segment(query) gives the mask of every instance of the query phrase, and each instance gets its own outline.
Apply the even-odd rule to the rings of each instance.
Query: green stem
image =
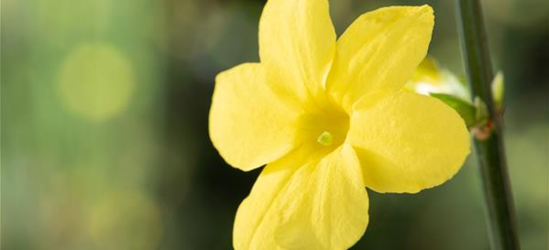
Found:
[[[484,188],[490,240],[492,249],[513,250],[520,249],[516,228],[515,215],[507,169],[502,130],[502,122],[494,103],[490,85],[494,76],[489,55],[481,7],[478,0],[456,0],[457,5],[456,14],[461,46],[472,98],[479,97],[486,105],[490,116],[486,126],[477,130],[473,140],[481,169]]]

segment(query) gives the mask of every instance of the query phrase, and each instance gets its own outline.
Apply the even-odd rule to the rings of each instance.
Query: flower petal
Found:
[[[259,42],[261,62],[264,66],[269,80],[276,86],[276,90],[280,92],[282,96],[296,98],[297,103],[303,103],[309,100],[308,94],[317,95],[321,93],[335,53],[336,34],[329,15],[329,6],[327,0],[268,0],[260,20],[259,29]]]
[[[349,145],[344,145],[323,159],[315,154],[311,157],[311,149],[301,148],[291,153],[280,160],[267,166],[257,180],[249,196],[243,201],[238,210],[234,227],[233,243],[236,250],[247,249],[297,249],[302,250],[347,249],[360,239],[368,225],[368,197],[364,185],[358,159]]]
[[[350,110],[353,104],[357,101],[366,93],[382,89],[400,89],[412,75],[415,69],[426,55],[431,38],[434,22],[433,9],[427,5],[417,7],[391,7],[383,8],[364,14],[353,23],[337,41],[337,51],[333,66],[327,84],[327,88],[346,110]]]
[[[235,220],[233,234],[233,245],[235,250],[262,249],[282,249],[276,242],[274,237],[275,231],[279,223],[278,209],[282,192],[286,191],[291,178],[295,178],[296,169],[304,165],[311,150],[301,147],[279,160],[269,164],[265,167],[256,181],[249,196],[242,202],[238,209]]]
[[[348,249],[358,241],[365,232],[369,220],[368,211],[369,205],[367,193],[365,189],[359,162],[351,146],[345,144],[316,164],[309,164],[299,169],[288,185],[287,191],[280,195],[281,209],[280,225],[276,231],[277,242],[286,249],[294,249],[298,250],[305,249],[317,250]]]
[[[451,178],[461,167],[470,149],[469,134],[463,120],[454,110],[437,99],[404,91],[381,97],[368,97],[356,105],[356,111],[352,114],[350,130],[346,141],[354,147],[363,168],[364,180],[367,187],[378,192],[414,193],[421,190],[439,185]]]
[[[294,148],[296,135],[295,124],[298,115],[284,103],[269,89],[265,83],[263,68],[260,64],[249,64],[243,64],[221,73],[216,77],[216,85],[211,106],[209,124],[210,136],[214,145],[225,160],[231,165],[246,171],[253,169],[279,158]]]

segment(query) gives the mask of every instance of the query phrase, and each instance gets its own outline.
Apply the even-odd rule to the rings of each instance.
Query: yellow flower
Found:
[[[357,242],[364,233],[369,220],[368,211],[369,202],[365,186],[377,192],[412,193],[441,184],[452,177],[460,168],[469,152],[469,134],[463,121],[456,112],[437,99],[405,91],[403,87],[427,53],[434,22],[433,11],[429,6],[384,8],[364,14],[355,21],[337,41],[326,0],[269,0],[264,9],[259,25],[260,63],[245,63],[217,75],[210,116],[210,136],[219,153],[230,165],[245,171],[253,170],[266,164],[249,195],[239,207],[234,224],[233,246],[236,250],[307,249],[347,249]]]

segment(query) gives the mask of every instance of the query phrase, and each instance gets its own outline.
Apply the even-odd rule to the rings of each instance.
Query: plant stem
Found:
[[[486,125],[480,129],[482,135],[473,133],[475,147],[481,170],[484,189],[491,249],[514,250],[520,249],[516,228],[515,215],[506,161],[502,131],[502,121],[495,106],[491,90],[491,82],[494,77],[488,49],[481,7],[478,0],[456,0],[457,5],[456,14],[462,52],[472,98],[478,97],[486,104],[489,115],[489,119]]]

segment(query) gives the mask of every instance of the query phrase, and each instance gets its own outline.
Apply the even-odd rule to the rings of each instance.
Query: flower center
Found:
[[[330,132],[326,131],[325,131],[317,138],[317,142],[321,145],[325,146],[329,146],[332,145],[333,141],[333,136]]]
[[[349,116],[345,113],[338,110],[331,110],[326,112],[312,112],[304,115],[300,118],[298,126],[301,130],[301,140],[302,142],[322,151],[326,150],[330,151],[336,148],[344,142],[349,128]]]

